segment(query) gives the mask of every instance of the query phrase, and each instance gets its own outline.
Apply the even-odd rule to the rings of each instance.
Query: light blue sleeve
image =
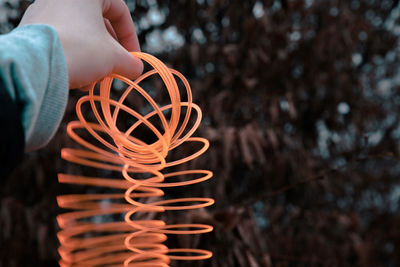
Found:
[[[20,106],[22,117],[22,124],[24,128],[26,146],[24,150],[28,152],[42,147],[48,143],[55,133],[60,123],[64,113],[68,96],[68,79],[67,68],[62,47],[55,29],[51,26],[39,24],[31,24],[16,28],[11,32],[0,36],[0,77],[11,97]]]

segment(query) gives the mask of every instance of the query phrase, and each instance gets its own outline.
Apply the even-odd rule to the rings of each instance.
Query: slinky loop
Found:
[[[83,148],[63,148],[61,152],[62,158],[72,163],[107,171],[120,173],[119,177],[107,178],[68,174],[59,174],[58,179],[62,183],[109,188],[112,192],[105,194],[80,194],[57,196],[59,207],[72,210],[56,217],[61,230],[57,235],[60,242],[59,252],[61,259],[60,266],[76,267],[81,266],[116,266],[165,267],[170,266],[171,260],[203,260],[212,257],[212,253],[206,250],[191,248],[169,248],[163,244],[169,234],[203,234],[213,230],[212,226],[201,224],[181,224],[169,225],[162,220],[150,219],[138,219],[137,215],[148,213],[159,213],[168,210],[184,210],[204,208],[214,204],[214,199],[200,197],[169,199],[162,199],[164,193],[162,187],[177,187],[188,186],[208,180],[212,177],[212,172],[207,170],[188,170],[171,172],[166,169],[188,162],[201,155],[209,148],[209,143],[206,139],[192,136],[200,124],[202,115],[201,109],[192,102],[192,95],[189,83],[181,73],[166,66],[158,59],[146,53],[132,52],[131,54],[145,61],[153,68],[133,81],[119,75],[111,74],[99,82],[99,90],[94,83],[87,94],[79,99],[76,105],[76,110],[79,121],[72,121],[67,126],[67,134]],[[167,90],[170,103],[161,107],[140,84],[148,79],[161,79]],[[185,143],[190,144],[199,143],[203,145],[195,152],[172,162],[166,162],[167,153]],[[128,96],[134,92],[139,93],[152,109],[144,115],[126,104]],[[157,139],[149,144],[134,135],[136,129],[143,126]],[[128,86],[118,99],[112,99],[111,86],[116,79]],[[134,122],[125,130],[120,129],[117,122],[122,112],[132,117]],[[122,221],[98,221],[99,216],[120,217]],[[186,99],[182,101],[176,78],[185,88]],[[83,112],[83,106],[88,106],[92,109],[90,114]],[[156,116],[161,125],[155,125],[150,122]],[[188,126],[194,113],[196,117],[192,126]],[[165,115],[167,111],[170,114],[168,120]],[[178,177],[178,181],[170,181]],[[84,137],[81,132],[87,132]],[[119,189],[124,191],[116,193]]]

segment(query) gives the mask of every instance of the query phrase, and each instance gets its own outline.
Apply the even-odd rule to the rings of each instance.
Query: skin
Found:
[[[87,88],[90,84],[103,78],[110,73],[119,74],[131,79],[138,77],[143,72],[143,63],[137,58],[132,56],[128,51],[141,51],[132,19],[128,8],[123,0],[36,0],[27,10],[18,26],[29,24],[48,24],[56,29],[63,48],[67,64],[70,88]]]

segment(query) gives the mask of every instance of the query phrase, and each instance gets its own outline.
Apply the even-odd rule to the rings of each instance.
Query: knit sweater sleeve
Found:
[[[25,151],[31,151],[42,147],[47,144],[55,133],[60,123],[64,113],[68,96],[68,81],[67,68],[62,47],[55,29],[48,25],[36,24],[32,24],[19,27],[7,34],[0,36],[0,82],[11,98],[18,107],[21,115],[21,122],[23,127],[25,139]],[[0,112],[8,112],[3,110],[0,107]]]

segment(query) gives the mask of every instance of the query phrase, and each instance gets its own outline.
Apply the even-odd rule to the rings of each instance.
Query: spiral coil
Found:
[[[171,210],[185,210],[203,208],[213,204],[214,200],[210,198],[185,198],[157,200],[164,195],[163,187],[179,187],[202,182],[212,177],[212,172],[205,170],[192,170],[165,172],[166,168],[173,167],[192,160],[205,152],[210,145],[206,139],[192,136],[200,124],[202,114],[200,108],[192,102],[191,89],[186,79],[178,72],[165,66],[160,60],[146,53],[132,52],[133,55],[148,63],[153,69],[147,72],[134,81],[121,76],[112,74],[101,81],[98,95],[95,94],[95,83],[91,87],[88,94],[79,99],[76,105],[76,110],[79,121],[71,121],[67,127],[67,135],[86,149],[62,148],[61,155],[63,159],[73,163],[123,174],[121,179],[93,177],[67,174],[58,174],[59,183],[77,184],[124,190],[120,193],[98,194],[78,194],[57,196],[59,207],[74,210],[57,216],[57,220],[61,229],[57,236],[60,242],[59,253],[61,257],[60,266],[144,266],[160,267],[169,266],[170,260],[197,260],[210,258],[213,254],[207,250],[195,249],[172,249],[163,244],[167,239],[167,234],[198,234],[212,231],[212,226],[200,224],[182,224],[168,225],[162,220],[151,219],[143,220],[133,219],[138,213],[158,213]],[[155,74],[159,75],[168,90],[170,104],[160,107],[150,95],[138,84]],[[202,143],[201,149],[187,157],[171,162],[166,161],[168,152],[187,142]],[[142,115],[123,103],[133,90],[141,94],[151,106],[153,110],[146,115]],[[140,126],[146,126],[157,138],[156,142],[149,144],[133,136],[132,132]],[[120,80],[129,86],[117,101],[110,98],[111,86],[114,80]],[[117,123],[121,111],[135,118],[135,122],[126,130],[122,131]],[[92,219],[97,216],[116,215],[123,214],[125,220],[98,223]],[[83,104],[89,104],[97,122],[89,122],[82,112]],[[182,102],[175,76],[181,80],[186,90],[187,102]],[[76,132],[86,131],[103,146],[95,145]],[[162,132],[149,121],[157,115],[162,125]],[[194,110],[197,115],[194,125],[190,129],[186,129]],[[167,182],[172,178],[192,176],[191,180],[180,180],[176,182]],[[170,113],[169,120],[163,113]],[[186,109],[185,115],[182,108]]]

